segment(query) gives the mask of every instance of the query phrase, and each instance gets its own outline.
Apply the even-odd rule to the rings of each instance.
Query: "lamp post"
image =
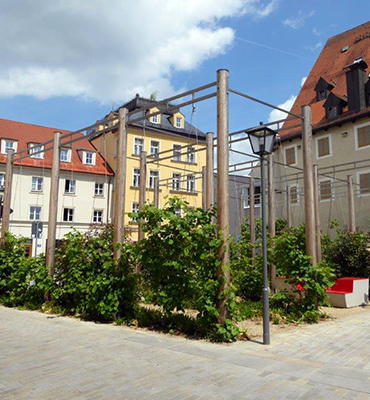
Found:
[[[270,345],[269,312],[269,297],[268,278],[267,255],[267,244],[266,221],[266,210],[265,187],[265,161],[264,156],[272,153],[275,141],[276,133],[275,131],[267,127],[262,126],[247,132],[250,141],[253,153],[260,157],[261,179],[261,202],[262,224],[262,239],[263,261],[263,281],[264,285],[263,290],[263,345]]]

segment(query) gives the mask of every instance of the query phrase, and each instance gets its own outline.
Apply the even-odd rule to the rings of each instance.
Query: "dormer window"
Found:
[[[333,89],[335,84],[329,83],[324,79],[321,77],[318,82],[315,88],[316,94],[316,100],[317,102],[325,100],[329,95],[331,90]]]
[[[181,128],[182,126],[182,121],[181,117],[176,117],[176,128]]]
[[[32,142],[29,146],[29,153],[31,158],[42,159],[44,158],[44,154],[42,151],[44,150],[44,146],[39,144],[33,143]]]
[[[13,149],[15,153],[17,150],[17,143],[15,140],[3,139],[2,138],[1,145],[1,153],[6,155],[9,149]]]
[[[152,118],[152,123],[156,123],[155,124],[159,123],[158,119],[158,115],[154,115]]]
[[[336,106],[332,107],[328,107],[327,112],[327,118],[329,119],[334,118],[338,116],[338,107]]]
[[[330,93],[328,97],[323,106],[325,107],[326,111],[326,118],[329,119],[335,118],[341,115],[343,111],[343,109],[347,104],[345,98],[343,98],[334,94],[335,93]]]
[[[93,152],[84,151],[83,154],[83,163],[86,165],[95,165],[95,153]]]
[[[71,151],[68,149],[61,149],[60,152],[60,161],[63,162],[70,162],[71,160]]]

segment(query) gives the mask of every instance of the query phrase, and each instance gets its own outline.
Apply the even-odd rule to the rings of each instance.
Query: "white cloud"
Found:
[[[322,36],[321,35],[321,33],[314,27],[312,31],[313,35],[317,36],[318,37]]]
[[[301,86],[302,88],[307,79],[307,76],[306,76],[302,78],[301,82]]]
[[[310,18],[311,17],[315,14],[315,11],[313,9],[312,11],[308,13],[304,13],[301,11],[299,11],[298,16],[294,18],[286,19],[283,22],[284,25],[294,29],[298,29],[304,25],[306,19]]]
[[[279,0],[225,0],[221,1],[205,0],[184,0],[180,3],[170,0],[138,0],[129,4],[121,0],[113,0],[108,3],[102,0],[55,0],[48,2],[41,0],[2,0],[2,11],[0,15],[0,53],[2,57],[0,68],[0,97],[10,97],[18,95],[27,95],[42,99],[58,96],[74,96],[106,102],[126,100],[137,93],[147,95],[158,90],[160,98],[176,91],[171,80],[173,73],[179,71],[190,71],[199,67],[203,62],[226,52],[233,44],[234,30],[220,25],[225,18],[249,15],[255,18],[267,17],[276,7]]]
[[[269,115],[268,122],[273,122],[279,120],[287,118],[287,114],[281,111],[277,110],[272,110]],[[289,111],[292,107],[297,97],[296,95],[291,95],[290,98],[283,103],[278,105],[279,108]]]
[[[320,41],[315,44],[311,46],[305,46],[303,47],[307,50],[313,51],[313,52],[321,48],[322,46],[322,42]]]

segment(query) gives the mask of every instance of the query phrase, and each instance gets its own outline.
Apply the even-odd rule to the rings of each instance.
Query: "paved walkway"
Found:
[[[339,399],[370,399],[370,310],[341,320],[308,326],[295,332],[288,332],[277,335],[269,348],[253,342],[241,342],[230,345],[217,345],[120,327],[83,322],[70,318],[50,316],[35,312],[22,311],[0,307],[0,399],[178,399]]]

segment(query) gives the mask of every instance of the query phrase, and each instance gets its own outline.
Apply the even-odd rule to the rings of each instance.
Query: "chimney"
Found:
[[[349,111],[359,111],[365,108],[366,106],[365,86],[367,78],[365,69],[367,68],[367,64],[363,60],[362,58],[357,58],[353,64],[344,68],[350,68],[346,73],[347,91],[348,103],[348,107]]]

